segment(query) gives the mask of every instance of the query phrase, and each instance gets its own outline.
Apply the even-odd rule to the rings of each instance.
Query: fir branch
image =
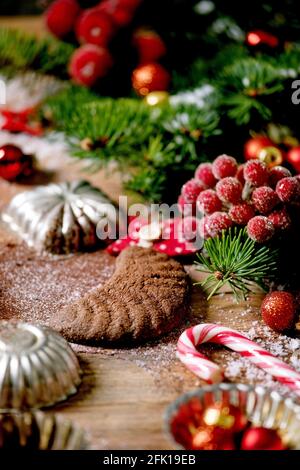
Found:
[[[70,57],[74,50],[74,46],[51,38],[40,39],[17,30],[13,30],[4,28],[0,28],[0,67],[9,67],[15,70],[26,70],[30,69],[44,73],[51,73],[56,74],[61,77],[67,77],[67,66]]]
[[[247,236],[245,229],[239,229],[235,228],[228,231],[223,231],[221,237],[210,238],[204,242],[204,246],[203,253],[197,255],[198,261],[196,262],[197,270],[208,274],[205,280],[199,283],[207,293],[209,299],[218,292],[223,286],[228,285],[238,300],[240,298],[245,299],[247,295],[251,292],[254,284],[256,284],[266,291],[265,279],[271,279],[275,276],[277,263],[277,252],[266,246],[262,246],[258,245]]]

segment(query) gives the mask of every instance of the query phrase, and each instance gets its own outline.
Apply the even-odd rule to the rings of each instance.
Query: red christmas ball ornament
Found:
[[[263,301],[261,307],[261,311],[262,317],[264,321],[269,327],[275,331],[280,332],[291,329],[294,325],[296,317],[297,310],[297,306],[293,295],[287,292],[279,291],[274,291],[266,296]]]
[[[112,59],[110,54],[107,49],[91,44],[86,44],[77,49],[72,56],[69,65],[69,72],[74,81],[80,85],[91,86],[96,82],[96,80],[106,75],[109,69],[112,65]]]
[[[136,9],[142,1],[140,0],[105,0],[99,4],[96,8],[100,11],[110,15],[113,22],[116,27],[120,28],[126,26],[131,23]]]
[[[244,146],[244,156],[245,160],[258,159],[260,151],[267,147],[271,147],[275,144],[266,136],[261,135],[257,135],[246,142]]]
[[[158,60],[166,54],[166,47],[164,42],[161,38],[155,31],[141,28],[136,31],[133,36],[133,44],[136,48],[138,52],[139,58],[139,63],[149,63],[154,62]]]
[[[45,19],[46,25],[50,32],[57,37],[62,38],[72,31],[74,27],[75,22],[81,10],[76,0],[56,0],[48,8],[45,13]]]
[[[297,172],[298,173],[300,173],[300,146],[298,146],[291,149],[287,152],[286,159],[293,167]]]
[[[192,438],[191,446],[191,450],[236,450],[232,434],[225,430],[217,427],[203,425],[199,427],[195,433]]]
[[[0,177],[8,181],[15,181],[19,176],[23,175],[27,175],[31,173],[32,167],[32,159],[30,156],[24,155],[21,149],[13,144],[8,144],[0,147]]]
[[[250,46],[266,45],[273,48],[278,46],[279,45],[279,41],[277,37],[272,34],[269,33],[262,30],[255,30],[248,33],[247,34],[246,39],[246,43]]]
[[[244,432],[241,444],[241,450],[284,450],[285,447],[277,431],[273,429],[269,429],[261,427],[254,427],[249,429]]]
[[[76,24],[76,36],[80,44],[84,44],[86,43],[90,44],[94,44],[100,46],[106,46],[112,37],[114,33],[114,26],[110,16],[96,8],[90,8],[92,9],[85,10],[79,17]]]
[[[157,63],[153,62],[148,64],[142,65],[138,67],[133,71],[132,78],[132,85],[134,89],[139,95],[144,96],[153,91],[167,91],[170,81],[170,74],[164,67]]]

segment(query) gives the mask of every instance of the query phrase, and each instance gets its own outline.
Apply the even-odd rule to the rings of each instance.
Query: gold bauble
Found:
[[[280,165],[283,163],[283,156],[281,151],[279,148],[272,146],[268,147],[266,147],[261,150],[260,151],[258,155],[259,160],[266,164],[269,168]]]

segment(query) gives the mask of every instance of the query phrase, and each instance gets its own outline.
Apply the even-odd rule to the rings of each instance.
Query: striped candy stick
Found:
[[[180,336],[177,346],[177,357],[194,373],[199,377],[209,383],[214,383],[222,381],[223,377],[223,372],[221,368],[197,351],[196,347],[201,344],[206,343],[213,343],[223,345],[234,351],[238,352],[243,356],[248,358],[254,364],[270,374],[279,381],[300,394],[300,375],[295,370],[249,339],[235,330],[213,324],[200,324],[188,329]]]

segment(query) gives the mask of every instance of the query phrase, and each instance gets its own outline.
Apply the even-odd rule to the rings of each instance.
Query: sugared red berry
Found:
[[[255,216],[255,213],[253,207],[247,203],[243,203],[232,206],[228,212],[230,217],[236,224],[241,225],[247,225],[248,221]]]
[[[209,216],[206,222],[206,227],[207,231],[211,237],[214,237],[220,234],[223,230],[227,230],[231,227],[233,223],[228,214],[224,212],[215,212],[215,213]]]
[[[45,18],[46,24],[48,28],[53,34],[59,38],[61,38],[65,36],[72,31],[77,17],[80,13],[80,9],[79,5],[76,0],[56,0],[51,3],[45,13]]]
[[[271,188],[267,186],[262,186],[255,189],[252,194],[252,202],[256,210],[262,214],[267,214],[279,203],[279,199],[276,192]]]
[[[286,230],[290,228],[292,222],[290,217],[286,209],[282,208],[283,209],[279,209],[272,212],[268,215],[268,219],[272,222],[275,228],[275,230]]]
[[[76,36],[79,42],[82,44],[86,43],[93,44],[104,47],[107,45],[112,36],[114,32],[114,27],[110,16],[96,8],[85,9],[76,22]]]
[[[201,239],[206,239],[210,238],[210,234],[208,231],[207,224],[209,216],[205,216],[200,219],[200,220],[198,228],[200,236],[203,238]]]
[[[198,209],[206,214],[211,214],[215,212],[220,211],[222,208],[222,203],[215,191],[211,189],[207,189],[207,190],[202,191],[198,197],[197,202],[197,207]]]
[[[274,235],[275,229],[271,221],[267,217],[263,216],[255,216],[254,218],[250,219],[247,225],[247,232],[249,237],[253,240],[258,243],[263,243],[271,239]]]
[[[244,177],[246,182],[252,186],[257,187],[266,185],[268,182],[268,171],[267,167],[264,163],[257,160],[250,160],[245,164],[244,171]]]
[[[245,184],[244,173],[244,167],[245,165],[243,164],[241,165],[239,165],[238,169],[235,176],[240,182],[243,186]]]
[[[277,183],[276,188],[276,192],[282,202],[287,202],[285,203],[293,202],[297,201],[299,199],[300,195],[300,182],[294,177],[288,177],[282,179]]]
[[[184,198],[186,202],[190,202],[195,203],[199,195],[202,191],[206,189],[206,186],[200,181],[195,179],[191,179],[186,183],[182,186],[181,194]]]
[[[195,172],[195,178],[200,180],[209,188],[213,188],[217,182],[217,181],[213,174],[212,169],[212,164],[210,163],[203,163],[198,166],[198,167]]]
[[[292,294],[287,292],[279,291],[274,291],[266,296],[263,301],[261,307],[262,318],[267,325],[274,330],[280,332],[290,329],[293,327],[296,316],[297,308],[295,300]]]
[[[271,187],[275,188],[278,182],[279,181],[284,178],[293,176],[292,175],[291,173],[287,168],[280,166],[276,166],[270,169],[269,170],[269,182],[271,186]]]
[[[216,186],[216,191],[218,196],[223,202],[232,204],[236,204],[240,202],[242,194],[242,186],[238,179],[234,177],[226,177],[218,182]]]
[[[190,241],[192,241],[196,239],[198,228],[199,222],[197,218],[192,216],[184,217],[184,218],[182,222],[182,234],[185,240]]]
[[[180,211],[184,216],[193,216],[196,211],[196,205],[195,203],[187,202],[184,197],[185,196],[180,195],[178,198],[177,204]]]
[[[233,176],[236,174],[237,170],[237,164],[236,160],[232,157],[224,154],[216,158],[212,164],[212,168],[213,174],[214,175],[216,179],[221,179],[227,177]]]

